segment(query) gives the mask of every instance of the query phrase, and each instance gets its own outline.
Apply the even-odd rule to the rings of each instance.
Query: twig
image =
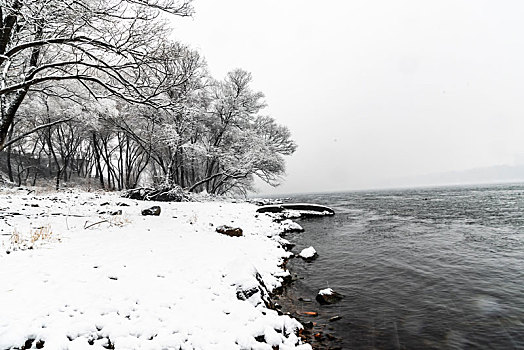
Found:
[[[95,225],[100,224],[106,222],[108,222],[107,218],[106,220],[104,220],[91,224],[87,226],[84,225],[84,229],[87,229]],[[87,224],[87,220],[86,223],[84,224]]]

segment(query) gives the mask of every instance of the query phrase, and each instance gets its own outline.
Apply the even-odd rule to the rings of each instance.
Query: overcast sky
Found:
[[[253,73],[253,87],[266,95],[267,113],[289,128],[300,148],[287,161],[287,177],[279,188],[260,187],[263,193],[290,193],[379,188],[404,184],[402,179],[415,178],[420,175],[499,165],[524,164],[524,1],[440,0],[436,1],[346,0],[310,1],[306,0],[194,0],[195,18],[174,20],[174,37],[191,45],[205,56],[212,76],[222,78],[232,68],[242,68]]]

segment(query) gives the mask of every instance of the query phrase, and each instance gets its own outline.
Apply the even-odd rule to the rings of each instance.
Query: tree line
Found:
[[[263,113],[265,95],[251,88],[252,74],[237,68],[219,80],[210,76],[200,53],[181,43],[169,39],[170,34],[169,21],[178,16],[190,16],[192,12],[191,1],[164,0],[0,0],[0,161],[10,180],[19,184],[35,184],[53,178],[57,188],[64,182],[81,179],[93,185],[110,190],[133,188],[146,181],[163,186],[180,186],[190,191],[206,191],[213,194],[244,193],[252,189],[255,176],[272,185],[277,184],[285,169],[283,156],[292,154],[296,148],[288,129]]]

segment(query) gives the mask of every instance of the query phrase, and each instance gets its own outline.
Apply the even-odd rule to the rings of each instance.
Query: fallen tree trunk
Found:
[[[180,187],[176,186],[177,187],[151,188],[141,188],[131,189],[127,190],[122,193],[122,197],[132,199],[150,201],[177,202],[190,201],[191,197],[189,193],[185,191]]]

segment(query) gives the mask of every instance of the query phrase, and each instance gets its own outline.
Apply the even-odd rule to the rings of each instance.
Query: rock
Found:
[[[304,230],[299,224],[289,219],[288,219],[281,221],[281,228],[283,233],[299,232],[303,232]]]
[[[260,290],[258,286],[254,286],[256,287],[246,288],[237,288],[236,295],[238,300],[247,300],[252,296],[260,292]]]
[[[267,205],[263,206],[257,209],[257,213],[284,213],[288,211],[293,211],[298,213],[302,217],[329,216],[335,215],[334,210],[328,207],[320,205],[315,204],[303,203],[289,203],[291,204]]]
[[[331,341],[335,341],[337,338],[331,334],[329,333],[325,333],[326,338]]]
[[[265,343],[265,339],[264,335],[258,335],[260,336],[256,336],[255,339],[258,343],[259,342]]]
[[[161,210],[160,206],[153,206],[153,207],[146,209],[142,210],[142,215],[147,216],[159,216],[161,212]]]
[[[130,205],[124,202],[119,202],[115,205],[120,206],[127,206],[125,207],[129,206],[130,206]]]
[[[227,235],[233,237],[239,237],[243,235],[243,232],[241,228],[235,228],[225,225],[224,225],[217,227],[216,230],[219,233]]]
[[[317,258],[318,256],[318,255],[315,249],[311,246],[310,247],[303,249],[299,254],[300,257],[309,262]]]
[[[290,284],[292,281],[293,280],[291,274],[288,274],[281,276],[282,280],[282,284]]]
[[[308,322],[303,323],[303,326],[308,329],[312,329],[314,327],[314,323],[312,321],[308,321]]]
[[[255,306],[257,306],[262,303],[269,309],[274,309],[274,304],[272,300],[269,292],[261,276],[257,271],[254,276],[257,282],[255,285],[251,285],[247,286],[241,285],[237,286],[237,290],[236,293],[237,299],[245,301],[248,300]]]
[[[296,245],[286,240],[283,240],[280,242],[283,249],[287,251],[288,251],[292,250],[295,246]]]
[[[333,304],[341,300],[343,297],[342,295],[336,292],[333,289],[329,288],[325,288],[327,289],[320,290],[316,296],[316,300],[322,305]]]
[[[25,349],[29,349],[31,348],[33,343],[36,340],[35,339],[31,339],[31,338],[26,340],[23,347],[21,348]]]
[[[117,210],[115,211],[99,211],[98,214],[103,215],[110,215],[114,216],[117,215],[122,215],[122,210]]]
[[[339,320],[343,317],[336,315],[338,316],[334,316],[330,318],[329,317],[329,322],[334,322]]]

